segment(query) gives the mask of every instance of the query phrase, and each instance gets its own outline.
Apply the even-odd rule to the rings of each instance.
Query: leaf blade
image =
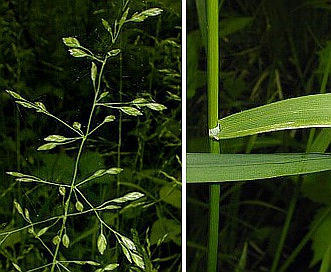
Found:
[[[315,127],[331,127],[331,93],[326,94],[321,94],[298,97],[276,102],[255,108],[236,113],[221,119],[218,122],[220,126],[220,132],[214,137],[217,139],[226,139],[247,136],[267,132],[282,130]]]
[[[310,173],[331,170],[331,154],[306,154],[302,153],[290,154],[221,154],[199,153],[189,153],[187,156],[187,183],[194,183],[216,182],[239,181],[243,181],[261,179]]]

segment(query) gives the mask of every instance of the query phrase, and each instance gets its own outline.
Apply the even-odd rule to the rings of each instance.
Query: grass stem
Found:
[[[300,190],[300,186],[297,184],[293,185],[296,186],[294,190],[295,190],[294,194],[289,205],[289,207],[285,221],[282,231],[274,258],[273,259],[272,268],[271,266],[270,272],[276,272],[284,245],[287,235],[290,229],[290,224],[292,220],[295,208],[297,201],[298,194]]]
[[[216,127],[218,122],[218,104],[219,70],[219,34],[218,15],[219,9],[218,4],[218,0],[207,0],[207,38],[208,36],[207,45],[207,63],[208,85],[208,128],[212,129]],[[209,232],[208,255],[208,271],[211,272],[217,271],[218,236],[219,226],[219,212],[220,190],[220,184],[214,184],[210,186],[210,213]],[[210,153],[219,153],[219,142],[210,140]]]

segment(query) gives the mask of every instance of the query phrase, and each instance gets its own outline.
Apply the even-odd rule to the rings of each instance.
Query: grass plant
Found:
[[[105,32],[101,34],[104,43],[97,50],[93,50],[82,44],[78,37],[66,37],[62,39],[70,55],[88,65],[88,79],[90,86],[90,109],[78,116],[86,116],[85,122],[79,122],[76,117],[72,122],[68,122],[64,114],[54,114],[39,100],[31,100],[13,90],[6,91],[19,107],[27,108],[57,123],[56,130],[44,138],[44,143],[37,148],[39,152],[49,151],[50,155],[38,155],[42,159],[40,166],[29,173],[19,170],[7,170],[6,174],[13,178],[13,185],[0,195],[2,200],[12,189],[15,193],[13,204],[13,215],[8,222],[4,222],[0,233],[1,259],[1,269],[12,271],[157,271],[161,263],[171,262],[168,269],[174,271],[180,269],[180,257],[175,252],[168,260],[161,251],[162,247],[175,240],[178,244],[179,226],[176,212],[181,208],[175,203],[180,201],[180,183],[174,175],[176,170],[167,173],[170,164],[179,166],[180,160],[175,150],[180,145],[175,118],[172,122],[161,113],[167,107],[152,100],[152,91],[154,79],[150,78],[150,94],[136,94],[132,100],[126,99],[132,95],[125,93],[124,74],[120,72],[120,78],[114,85],[119,84],[118,94],[113,86],[109,74],[123,69],[124,61],[122,55],[124,50],[128,51],[123,42],[123,27],[149,20],[157,20],[163,9],[151,7],[141,11],[133,11],[126,0],[121,7],[118,18],[111,21],[103,18],[100,23]],[[163,169],[156,175],[152,169],[144,169],[145,151],[145,142],[153,142],[156,149],[155,140],[163,141],[173,159],[155,166]],[[174,84],[168,89],[168,101],[174,104],[178,103],[178,87],[180,78],[174,67],[168,68],[154,66],[154,75],[164,79],[164,85]],[[135,158],[123,158],[124,149],[132,149],[123,133],[128,131],[125,121],[145,116],[146,123],[139,121],[133,131],[137,134],[138,150]],[[156,206],[159,222],[146,216],[146,221],[151,220],[150,228],[141,235],[137,218],[147,209]],[[168,58],[175,57],[179,48],[175,40],[159,40],[155,38],[158,49],[166,49],[174,53],[167,53]],[[101,137],[105,132],[114,135],[109,138],[118,140],[113,151],[105,138]],[[154,61],[164,65],[171,60],[154,51]],[[146,180],[150,180],[159,196],[155,197],[155,192],[145,187]],[[159,117],[154,117],[149,111],[160,112]],[[165,213],[174,218],[166,220]],[[130,159],[132,168],[126,168]],[[152,263],[152,258],[159,259]],[[165,152],[159,147],[160,153]],[[82,105],[82,111],[87,107]],[[168,208],[165,203],[171,203]],[[159,122],[163,125],[158,128]],[[172,114],[176,115],[174,108]]]
[[[190,82],[188,92],[188,109],[200,114],[187,113],[194,121],[194,125],[188,120],[188,146],[187,171],[188,185],[188,269],[199,272],[209,266],[207,256],[210,252],[204,234],[210,223],[196,225],[194,219],[200,218],[203,223],[210,199],[206,191],[210,182],[221,183],[222,191],[220,198],[220,221],[218,261],[217,270],[225,271],[328,271],[329,241],[328,237],[330,194],[328,181],[330,175],[329,132],[329,98],[323,103],[314,103],[320,98],[330,96],[326,92],[330,74],[328,63],[329,36],[327,32],[328,8],[321,3],[311,3],[303,5],[299,1],[287,2],[252,1],[248,4],[243,1],[224,1],[220,15],[221,68],[218,74],[222,84],[220,94],[220,108],[223,118],[219,119],[220,131],[212,136],[221,142],[221,154],[200,154],[208,151],[206,143],[207,133],[198,128],[206,123],[209,96],[204,94],[204,82]],[[201,38],[188,51],[188,61],[196,64],[194,73],[204,74],[208,64],[204,60],[203,50],[205,44],[203,30],[194,29],[188,36]],[[317,169],[323,164],[315,160],[325,158],[325,168]],[[315,106],[320,112],[310,109]],[[205,85],[211,84],[209,77]]]

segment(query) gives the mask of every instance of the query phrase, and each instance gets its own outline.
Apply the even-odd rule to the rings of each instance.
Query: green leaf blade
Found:
[[[331,93],[326,94],[310,95],[285,100],[265,105],[228,116],[219,120],[220,132],[214,137],[217,139],[226,139],[247,136],[267,132],[292,129],[316,127],[331,127]]]
[[[331,154],[306,154],[302,153],[290,154],[220,154],[198,153],[189,153],[187,156],[187,183],[194,183],[218,182],[237,181],[242,181],[271,178],[285,176],[313,173],[318,172],[331,170]]]

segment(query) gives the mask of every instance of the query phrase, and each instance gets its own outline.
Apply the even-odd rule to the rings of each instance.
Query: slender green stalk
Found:
[[[68,215],[70,202],[72,194],[74,189],[78,171],[78,166],[79,162],[82,152],[86,139],[87,138],[83,138],[82,142],[81,142],[75,163],[75,167],[71,183],[69,194],[64,207],[64,214],[62,223],[61,228],[59,232],[59,237],[61,237],[62,238],[66,227],[66,223]],[[57,243],[53,257],[51,272],[54,272],[55,266],[59,264],[57,260],[59,252],[60,244],[62,243]]]
[[[100,71],[99,75],[97,89],[96,87],[95,92],[93,104],[90,113],[86,132],[82,139],[75,162],[75,165],[73,174],[71,182],[70,189],[64,208],[64,214],[62,223],[59,235],[62,238],[66,228],[66,223],[68,215],[71,197],[75,188],[77,178],[79,163],[86,141],[90,133],[92,121],[95,113],[96,103],[97,105],[97,99],[99,95],[101,80],[105,66],[107,61],[107,57],[106,57],[103,62]],[[51,272],[54,272],[55,266],[59,264],[57,260],[59,252],[60,244],[59,242],[56,246],[54,254],[52,263]]]
[[[208,37],[207,63],[208,83],[208,124],[210,129],[217,127],[218,115],[218,90],[219,76],[218,78],[219,70],[219,48],[218,41],[219,43],[218,32],[218,0],[207,0],[207,15]]]
[[[320,93],[326,93],[327,85],[331,69],[331,54],[329,54],[327,64],[324,71],[322,80],[320,89]]]
[[[290,228],[290,224],[292,220],[295,208],[297,201],[298,194],[300,190],[300,185],[296,184],[295,192],[291,200],[285,221],[282,231],[281,235],[277,248],[270,272],[276,272],[284,245],[286,238]]]
[[[220,189],[220,185],[218,184],[213,184],[211,185],[210,186],[210,207],[209,232],[208,255],[208,271],[210,272],[217,271],[217,262],[218,242],[219,220],[219,211]]]
[[[121,157],[122,137],[122,127],[123,115],[121,111],[119,114],[118,128],[118,132],[117,153],[117,167],[120,168],[121,166]],[[120,57],[120,65],[119,76],[120,80],[119,87],[119,100],[121,104],[123,98],[123,96],[122,98],[123,85],[123,59],[121,54]],[[117,175],[116,180],[116,194],[119,195],[120,193],[120,188],[121,182],[120,177],[121,176]],[[116,217],[116,229],[119,230],[120,228],[120,215],[118,211],[117,210]],[[115,257],[116,261],[118,259],[119,253],[119,246],[116,246]],[[119,40],[120,46],[122,49],[122,39]]]
[[[219,69],[219,38],[218,34],[219,30],[218,21],[218,0],[207,0],[207,25],[208,29],[207,34],[208,38],[207,43],[207,62],[208,84],[208,128],[213,129],[217,126],[218,116],[218,91],[219,75],[218,77]],[[210,213],[209,232],[208,255],[208,271],[210,272],[217,271],[218,236],[219,226],[219,212],[220,190],[220,184],[214,184],[210,186]],[[210,153],[219,153],[219,143],[210,139]]]

